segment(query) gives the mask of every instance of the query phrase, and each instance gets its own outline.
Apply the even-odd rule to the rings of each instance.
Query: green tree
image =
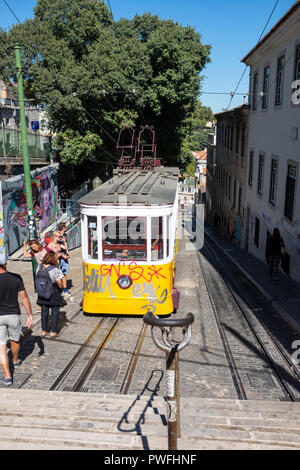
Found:
[[[192,27],[183,27],[170,20],[161,20],[156,16],[148,14],[137,16],[132,20],[123,19],[114,23],[110,12],[103,1],[93,0],[37,0],[34,18],[12,28],[8,33],[0,33],[0,52],[5,58],[0,72],[4,79],[15,81],[14,46],[17,41],[22,45],[26,97],[45,106],[50,122],[51,130],[57,134],[57,147],[63,161],[79,164],[90,157],[103,159],[103,151],[109,160],[115,161],[115,148],[118,132],[125,125],[154,125],[157,134],[158,152],[166,164],[183,164],[187,158],[181,150],[186,134],[185,127],[195,108],[200,88],[201,79],[199,74],[209,60],[210,46],[202,45],[200,36]]]
[[[205,128],[208,121],[209,122],[216,122],[212,111],[210,107],[206,107],[202,105],[200,101],[198,101],[195,107],[195,110],[192,116],[187,122],[185,127],[186,133],[181,150],[181,160],[186,164],[181,168],[185,168],[184,172],[190,175],[194,172],[194,168],[195,164],[194,159],[191,155],[191,151],[197,152],[204,150],[207,146],[207,142],[208,134],[213,130]]]

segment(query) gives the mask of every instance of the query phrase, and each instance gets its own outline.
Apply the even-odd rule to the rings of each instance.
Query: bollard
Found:
[[[177,440],[180,435],[180,403],[179,380],[179,351],[183,350],[190,342],[192,331],[191,326],[194,321],[194,317],[192,313],[188,314],[185,319],[160,319],[149,311],[144,318],[144,323],[151,325],[151,334],[155,345],[160,349],[166,352],[166,381],[167,391],[166,389],[168,411],[167,415],[168,427],[168,446],[169,450],[177,450]],[[174,327],[183,327],[182,331],[184,338],[181,343],[176,343],[168,338],[171,332]],[[158,340],[156,332],[159,327],[162,337],[163,344]]]

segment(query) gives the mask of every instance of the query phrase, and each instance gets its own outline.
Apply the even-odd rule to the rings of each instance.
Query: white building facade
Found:
[[[275,227],[279,228],[286,247],[287,253],[282,262],[282,269],[292,278],[300,282],[300,3],[298,0],[289,11],[243,60],[250,68],[250,89],[249,100],[251,105],[247,167],[246,196],[246,236],[245,247],[258,258],[265,259],[268,240]]]

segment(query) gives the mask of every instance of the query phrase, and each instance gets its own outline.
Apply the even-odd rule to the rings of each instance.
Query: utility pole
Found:
[[[23,160],[24,176],[25,184],[26,200],[28,215],[29,235],[29,239],[35,239],[36,237],[35,222],[33,212],[32,184],[31,180],[29,156],[28,145],[27,130],[25,112],[25,105],[23,83],[23,77],[21,61],[20,47],[17,43],[15,46],[15,53],[17,73],[18,91],[18,97],[20,113],[20,119],[21,139]],[[35,279],[36,261],[34,257],[32,257],[32,266],[34,279]]]
[[[24,176],[25,184],[26,200],[28,212],[29,232],[29,239],[35,239],[35,231],[33,211],[32,186],[31,180],[30,167],[28,147],[27,130],[25,112],[25,103],[24,99],[23,78],[21,62],[20,46],[16,44],[15,49],[16,64],[17,70],[18,92],[18,96],[20,112],[20,121],[21,137],[23,160]]]
[[[3,155],[5,160],[6,160],[6,153],[5,140],[5,136],[4,121],[2,117],[2,123],[3,139],[3,153],[4,151]]]

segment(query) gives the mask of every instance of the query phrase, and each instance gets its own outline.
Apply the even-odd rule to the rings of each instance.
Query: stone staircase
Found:
[[[166,411],[166,401],[161,397],[132,396],[22,390],[0,389],[0,450],[7,450],[41,450],[70,449],[84,450],[88,449],[115,450],[168,450]],[[255,450],[284,449],[294,450],[300,448],[300,403],[225,400],[181,398],[181,437],[178,442],[178,450],[226,450],[251,449]]]

